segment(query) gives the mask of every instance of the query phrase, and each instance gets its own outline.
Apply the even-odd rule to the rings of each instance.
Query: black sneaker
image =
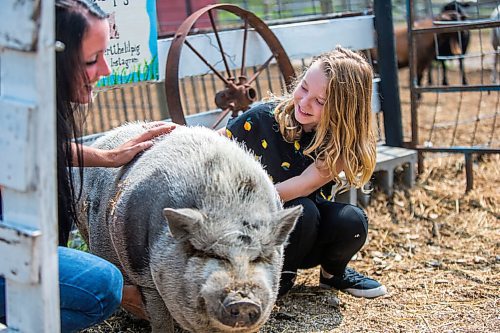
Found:
[[[330,278],[325,278],[321,271],[320,276],[320,286],[329,289],[334,288],[350,294],[357,297],[374,298],[385,295],[387,291],[386,287],[382,285],[377,281],[361,274],[351,268],[346,268],[346,269],[342,277],[333,276]]]

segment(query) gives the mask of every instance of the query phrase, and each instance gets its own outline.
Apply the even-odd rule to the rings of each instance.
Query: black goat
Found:
[[[470,32],[467,30],[463,30],[459,32],[455,32],[456,38],[450,39],[448,34],[437,34],[438,44],[438,56],[457,56],[464,55],[467,50],[470,38]],[[470,6],[470,2],[463,2],[453,1],[442,7],[441,12],[454,11],[459,14],[458,16],[458,20],[466,20],[468,16],[464,9]],[[462,57],[458,58],[460,71],[463,85],[467,85],[467,81],[464,66],[464,61]],[[443,75],[442,80],[442,85],[448,85],[447,75],[446,60],[438,60],[441,65]],[[432,85],[432,79],[431,72],[432,66],[429,67],[428,83]]]

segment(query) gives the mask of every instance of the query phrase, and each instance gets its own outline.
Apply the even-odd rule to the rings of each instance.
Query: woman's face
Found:
[[[77,94],[77,100],[74,102],[85,104],[90,102],[92,98],[92,89],[101,77],[109,75],[111,72],[109,65],[104,57],[104,52],[109,44],[109,24],[107,19],[99,19],[93,17],[89,19],[89,24],[88,29],[84,35],[82,41],[82,57],[88,81],[88,85],[83,81],[79,86],[80,88]]]
[[[320,61],[315,61],[306,72],[303,78],[299,83],[293,93],[294,107],[295,107],[294,114],[296,119],[303,127],[304,131],[309,132],[315,129],[319,122],[320,121],[326,99],[326,92],[328,83],[328,79],[323,72]]]

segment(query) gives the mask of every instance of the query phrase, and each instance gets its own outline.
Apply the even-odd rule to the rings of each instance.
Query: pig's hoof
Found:
[[[261,316],[261,307],[257,304],[251,301],[235,301],[224,305],[224,310],[222,313],[220,320],[224,325],[232,327],[248,327],[253,325],[258,322]]]

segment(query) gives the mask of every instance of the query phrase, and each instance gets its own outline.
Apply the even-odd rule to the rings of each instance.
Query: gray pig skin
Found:
[[[193,332],[256,332],[267,321],[277,296],[280,274],[283,262],[283,246],[303,207],[283,209],[276,190],[266,173],[253,155],[236,143],[206,128],[198,127],[178,127],[171,133],[156,139],[152,147],[121,168],[86,168],[85,173],[78,226],[92,253],[109,260],[120,268],[127,283],[139,286],[151,324],[153,332],[174,332],[174,320],[184,329]],[[144,123],[134,123],[117,128],[96,141],[93,146],[103,149],[111,149],[144,132],[148,125]]]

